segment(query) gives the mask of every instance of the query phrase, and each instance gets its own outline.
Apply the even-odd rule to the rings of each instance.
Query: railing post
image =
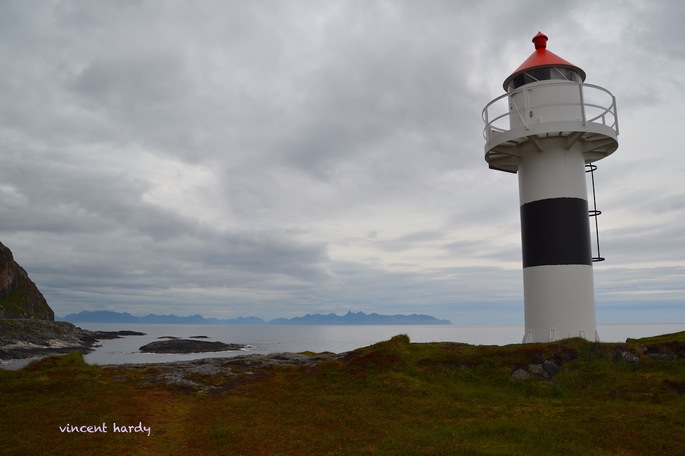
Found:
[[[616,100],[614,96],[610,92],[610,94],[612,98],[612,105],[613,111],[612,109],[614,120],[615,129],[617,136],[619,133],[619,128],[617,112],[616,104]]]
[[[578,86],[579,90],[580,104],[581,113],[582,125],[586,127],[586,117],[584,99],[583,88],[583,84],[579,82]]]
[[[528,130],[530,126],[529,117],[530,119],[529,111],[530,107],[529,98],[529,89],[524,87],[523,89],[524,101],[523,117],[524,123],[526,130]],[[519,113],[519,117],[521,117],[521,113]]]

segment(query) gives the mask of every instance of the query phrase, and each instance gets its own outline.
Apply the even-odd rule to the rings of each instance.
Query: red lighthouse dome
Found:
[[[547,48],[548,37],[541,32],[539,32],[532,40],[535,46],[535,51],[504,81],[503,86],[506,91],[510,91],[526,84],[543,80],[557,79],[583,82],[586,76],[585,72],[580,68],[574,65],[550,51]]]

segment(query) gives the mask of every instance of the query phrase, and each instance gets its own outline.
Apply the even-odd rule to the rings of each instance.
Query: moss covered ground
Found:
[[[149,371],[105,368],[85,364],[80,353],[43,359],[20,371],[0,371],[0,453],[10,455],[456,455],[630,455],[685,454],[685,332],[646,339],[630,340],[623,344],[592,343],[576,338],[554,343],[500,346],[477,346],[454,343],[412,344],[405,335],[336,358],[302,366],[264,368],[236,382],[225,378],[213,379],[221,392],[195,391],[147,381]],[[534,375],[522,382],[511,378],[514,370],[551,361],[559,368],[549,379]],[[65,432],[67,426],[107,426],[107,432]],[[145,432],[113,432],[116,425],[149,427],[150,435]]]

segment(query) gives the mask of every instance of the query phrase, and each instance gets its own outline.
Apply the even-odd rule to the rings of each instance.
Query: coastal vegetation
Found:
[[[85,364],[80,353],[44,358],[19,371],[0,371],[0,437],[3,454],[194,455],[539,455],[628,455],[681,454],[685,444],[685,332],[619,343],[595,343],[576,338],[553,343],[500,346],[478,346],[456,343],[414,344],[404,335],[341,355],[302,354],[291,358],[290,364],[257,363],[252,359],[235,359],[214,371],[177,372],[175,378],[185,375],[193,383],[162,380],[155,365],[98,367]],[[297,361],[312,357],[314,362]]]

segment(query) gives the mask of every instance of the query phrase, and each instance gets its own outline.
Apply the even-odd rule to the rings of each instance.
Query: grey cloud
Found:
[[[73,76],[69,84],[72,89],[89,101],[91,109],[106,109],[123,110],[130,115],[142,108],[149,112],[153,112],[162,105],[175,101],[174,98],[182,94],[186,88],[183,82],[183,65],[173,53],[165,55],[158,51],[148,54],[134,53],[128,56],[105,60],[96,60],[88,63],[86,67]]]
[[[597,301],[616,303],[622,276],[630,277],[630,291],[649,290],[662,270],[633,268],[634,257],[672,265],[658,287],[677,293],[682,277],[682,195],[676,172],[683,162],[668,136],[683,94],[676,77],[681,65],[676,4],[568,3],[540,6],[534,1],[473,3],[435,2],[191,2],[175,0],[162,3],[137,1],[97,3],[69,1],[31,5],[15,2],[0,3],[0,55],[7,64],[0,80],[0,235],[43,290],[58,314],[90,308],[189,313],[224,316],[246,313],[277,317],[316,311],[420,311],[461,321],[496,314],[512,316],[521,305],[520,252],[517,176],[497,174],[483,161],[482,107],[501,92],[501,81],[534,50],[529,40],[539,29],[550,36],[550,49],[578,64],[618,96],[622,132],[620,150],[602,166],[598,194],[602,245],[613,263],[597,267]],[[640,160],[645,143],[658,152],[645,174]],[[631,227],[631,213],[655,218]],[[619,298],[638,303],[637,294],[624,293]],[[665,31],[674,37],[656,46]]]

